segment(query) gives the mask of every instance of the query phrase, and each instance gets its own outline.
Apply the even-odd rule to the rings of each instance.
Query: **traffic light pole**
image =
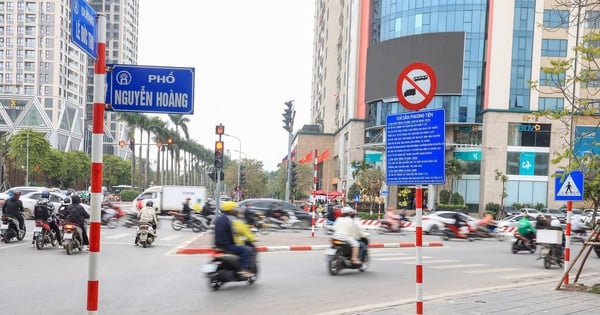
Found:
[[[287,173],[286,179],[285,200],[285,201],[289,201],[290,199],[290,190],[291,170],[291,150],[292,134],[293,133],[289,132],[288,141],[288,151],[286,167],[286,175]]]

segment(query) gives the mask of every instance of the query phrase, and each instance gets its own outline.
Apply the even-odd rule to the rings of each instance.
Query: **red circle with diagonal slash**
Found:
[[[410,110],[419,110],[425,108],[431,101],[435,95],[437,84],[437,80],[432,67],[427,64],[421,62],[417,62],[409,65],[402,71],[398,77],[396,85],[396,91],[399,102],[406,108]]]

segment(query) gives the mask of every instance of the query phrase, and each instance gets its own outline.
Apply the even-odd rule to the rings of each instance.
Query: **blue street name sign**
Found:
[[[443,108],[434,110],[410,112],[387,116],[386,123],[386,184],[391,185],[445,184],[445,113]]]
[[[97,14],[93,8],[88,4],[86,0],[73,0],[71,10],[71,34],[72,42],[83,50],[87,54],[94,59],[97,57],[96,32],[97,18]]]
[[[574,170],[566,174],[560,170],[556,172],[557,177],[555,179],[555,201],[582,201],[584,196],[584,176],[581,170]]]
[[[129,65],[109,65],[111,71],[107,73],[107,85],[106,104],[115,111],[155,113],[193,114],[194,108],[194,96],[195,68],[162,67]]]

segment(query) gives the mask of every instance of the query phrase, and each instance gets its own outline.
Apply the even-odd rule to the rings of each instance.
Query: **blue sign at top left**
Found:
[[[107,74],[107,86],[105,103],[114,111],[121,111],[153,113],[193,114],[194,108],[194,90],[195,68],[165,67],[130,65],[108,65],[110,70]]]
[[[86,0],[73,0],[72,3],[71,13],[72,17],[71,22],[72,27],[71,30],[71,35],[73,43],[79,47],[95,60],[97,56],[96,34],[97,14],[93,8],[88,4]]]

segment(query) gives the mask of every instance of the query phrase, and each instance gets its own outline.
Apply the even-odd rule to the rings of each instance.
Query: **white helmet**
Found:
[[[355,214],[356,211],[351,207],[350,206],[346,206],[342,208],[342,214],[345,215],[350,215]]]
[[[560,221],[557,219],[552,219],[550,225],[553,227],[560,227]]]

